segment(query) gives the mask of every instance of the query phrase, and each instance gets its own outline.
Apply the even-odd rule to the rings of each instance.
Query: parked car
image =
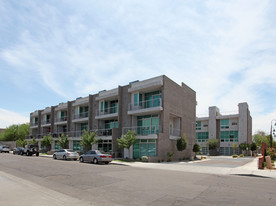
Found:
[[[28,145],[25,145],[25,148],[22,150],[20,154],[22,155],[26,154],[26,156],[32,156],[34,154],[37,156],[39,156],[39,148],[38,144],[32,144]]]
[[[0,148],[0,153],[3,153],[1,152],[5,153],[9,153],[10,149],[9,146],[3,145],[1,145]]]
[[[58,151],[53,154],[53,159],[61,159],[65,160],[72,159],[76,161],[79,157],[79,154],[76,152],[70,149],[62,149]]]
[[[16,154],[21,155],[21,154],[24,150],[24,148],[22,147],[17,147],[13,149],[13,154],[15,155]]]
[[[86,153],[80,156],[79,161],[82,162],[93,162],[94,164],[98,164],[100,162],[105,162],[103,163],[107,164],[112,161],[112,156],[108,154],[104,154],[102,153],[98,150],[91,150]]]

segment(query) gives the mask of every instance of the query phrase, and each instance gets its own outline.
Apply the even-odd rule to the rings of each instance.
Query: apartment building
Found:
[[[127,85],[118,87],[114,89],[101,91],[96,94],[81,98],[54,106],[48,107],[43,110],[38,110],[30,114],[30,138],[35,138],[40,142],[43,136],[50,134],[53,138],[52,151],[60,149],[57,138],[63,134],[69,136],[69,148],[77,151],[82,150],[80,143],[82,134],[84,130],[95,131],[99,142],[91,147],[110,153],[115,157],[125,156],[129,153],[119,148],[116,140],[129,131],[135,131],[137,135],[137,140],[131,149],[129,158],[139,159],[143,156],[148,156],[150,161],[167,160],[167,152],[174,152],[173,158],[177,159],[191,156],[191,145],[188,146],[186,150],[179,152],[176,148],[176,141],[184,132],[189,142],[195,143],[195,128],[196,94],[193,90],[183,83],[180,86],[164,75],[142,81],[137,81],[131,82]]]
[[[210,139],[218,139],[220,145],[217,151],[218,154],[223,155],[233,155],[233,150],[232,146],[235,142],[238,145],[242,143],[252,143],[252,117],[251,119],[249,108],[247,103],[238,103],[238,112],[231,114],[221,114],[219,109],[215,106],[209,107],[209,117],[196,117],[196,142],[201,146],[203,155],[209,153],[207,145],[207,141]],[[238,147],[236,153],[240,153]]]

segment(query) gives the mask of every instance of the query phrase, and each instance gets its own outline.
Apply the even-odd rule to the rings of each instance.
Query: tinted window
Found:
[[[91,154],[96,154],[96,152],[95,151],[91,151]]]

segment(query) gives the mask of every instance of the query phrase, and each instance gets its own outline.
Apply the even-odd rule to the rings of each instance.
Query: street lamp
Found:
[[[192,144],[193,130],[193,125],[196,125],[196,122],[192,122],[191,127],[191,132],[190,145],[190,158],[191,162],[193,159],[194,161],[192,153],[193,151]]]
[[[272,132],[272,125],[273,121],[276,122],[276,120],[274,119],[271,120],[271,125],[270,138],[270,147],[272,147],[272,143],[273,141],[272,140],[275,133],[275,129],[274,128]],[[276,123],[273,125],[276,126]],[[273,133],[273,137],[272,135]]]

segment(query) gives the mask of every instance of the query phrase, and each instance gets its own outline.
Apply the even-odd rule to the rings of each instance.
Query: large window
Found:
[[[196,142],[207,142],[208,138],[208,132],[197,132],[196,135]]]
[[[201,130],[201,121],[197,121],[196,124],[196,130]]]
[[[59,141],[55,141],[55,150],[60,150],[61,148]]]
[[[81,123],[81,132],[85,131],[84,130],[88,131],[88,123]]]
[[[223,142],[238,142],[238,131],[221,131],[220,134],[220,141]]]
[[[157,134],[159,133],[159,116],[157,115],[148,115],[144,116],[138,116],[138,129],[137,131],[138,135],[142,135]]]
[[[143,140],[137,139],[134,144],[133,147],[133,158],[135,159],[139,159],[143,156],[156,156],[156,140],[149,139],[147,140]]]
[[[154,107],[159,106],[160,106],[160,100],[162,96],[161,93],[161,91],[154,91],[156,92],[145,93],[146,108]]]
[[[105,129],[119,128],[118,127],[118,120],[106,120],[105,123]]]
[[[80,141],[76,140],[74,140],[73,143],[73,150],[76,151],[81,151],[83,149],[80,143]]]
[[[223,119],[220,121],[221,127],[221,129],[228,129],[229,127],[229,119]]]
[[[111,101],[110,104],[110,113],[117,113],[118,111],[118,100],[114,100],[116,101]]]
[[[102,151],[103,152],[111,154],[112,152],[112,140],[99,140],[98,145],[98,150]]]

